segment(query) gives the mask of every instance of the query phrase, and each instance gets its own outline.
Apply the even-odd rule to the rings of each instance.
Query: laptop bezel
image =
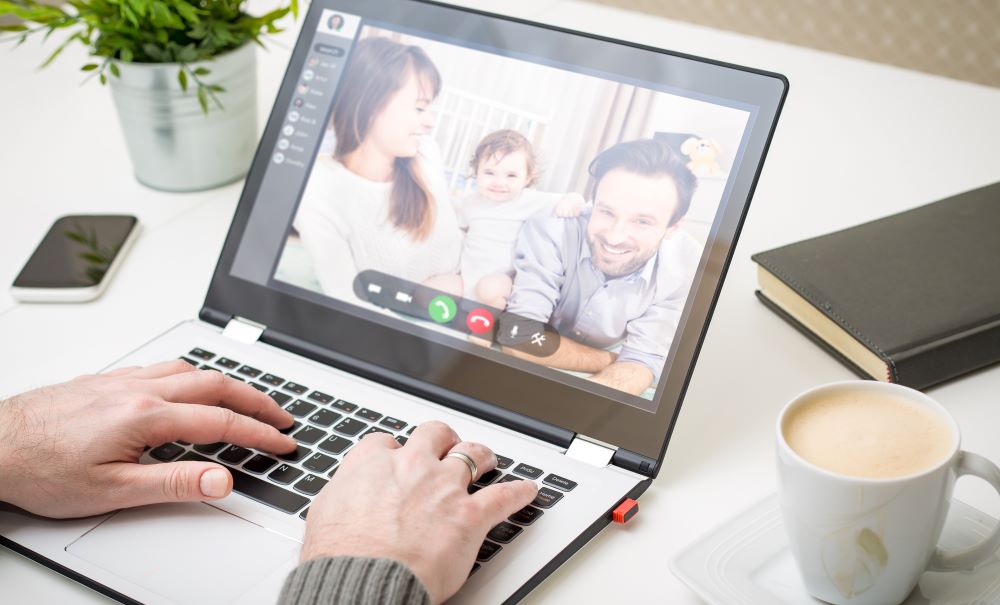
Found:
[[[688,65],[721,68],[753,77],[759,85],[752,100],[759,110],[752,138],[754,155],[740,164],[727,207],[718,222],[718,236],[701,262],[707,270],[693,288],[671,355],[671,363],[658,388],[653,413],[571,387],[377,323],[360,320],[356,314],[343,312],[229,275],[284,116],[309,49],[309,41],[324,7],[364,15],[375,10],[375,3],[352,0],[324,0],[311,3],[252,164],[207,293],[201,318],[221,325],[230,317],[242,317],[267,326],[262,340],[284,344],[309,357],[333,364],[467,411],[471,400],[508,426],[537,421],[530,432],[537,433],[538,422],[549,428],[548,434],[564,437],[576,432],[621,449],[621,460],[643,475],[655,476],[662,460],[713,311],[769,147],[788,88],[788,81],[781,75],[547,25],[424,0],[408,0],[399,10],[453,10],[467,19],[493,20],[537,31],[575,36],[602,44],[611,44],[692,62]],[[490,29],[486,21],[475,24],[480,31]]]

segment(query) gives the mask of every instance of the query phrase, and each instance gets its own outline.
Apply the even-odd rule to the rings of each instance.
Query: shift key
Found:
[[[227,467],[233,478],[233,490],[252,499],[290,514],[294,514],[309,502],[308,498],[274,485],[268,482],[233,468]],[[214,462],[208,458],[192,452],[188,452],[178,460],[185,461]]]

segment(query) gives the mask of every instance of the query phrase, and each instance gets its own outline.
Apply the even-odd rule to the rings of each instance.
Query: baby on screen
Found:
[[[579,216],[584,204],[584,198],[576,193],[546,193],[531,188],[538,175],[537,163],[531,143],[517,131],[506,129],[490,133],[478,144],[470,163],[476,179],[476,191],[463,197],[458,208],[459,224],[466,231],[461,257],[461,271],[466,297],[498,309],[504,309],[512,287],[514,250],[521,227],[530,216],[547,209],[557,216],[566,217]]]

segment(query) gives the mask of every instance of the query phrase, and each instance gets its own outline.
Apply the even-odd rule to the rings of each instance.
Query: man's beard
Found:
[[[620,277],[634,273],[644,265],[656,252],[656,247],[649,254],[643,257],[638,255],[638,251],[632,251],[621,260],[616,262],[612,260],[612,264],[608,266],[602,266],[603,263],[594,262],[595,266],[600,270],[608,277]],[[587,240],[590,247],[592,260],[603,259],[607,260],[611,255],[599,247],[606,244],[597,236],[588,236]]]

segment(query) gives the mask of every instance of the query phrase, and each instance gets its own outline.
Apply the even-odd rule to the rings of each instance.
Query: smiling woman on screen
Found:
[[[457,273],[462,236],[448,194],[438,153],[429,137],[434,121],[428,109],[442,87],[438,70],[422,48],[372,36],[357,42],[334,102],[332,123],[337,143],[333,154],[318,157],[294,221],[324,294],[344,300],[355,301],[351,283],[358,272],[371,269],[449,292],[461,293],[461,280]]]

